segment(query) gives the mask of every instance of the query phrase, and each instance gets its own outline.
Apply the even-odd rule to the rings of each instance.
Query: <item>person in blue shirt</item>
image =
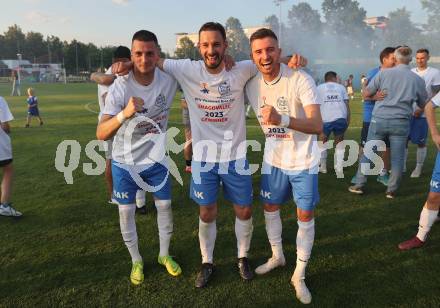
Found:
[[[27,92],[28,94],[27,102],[28,106],[28,113],[25,127],[28,128],[30,127],[31,117],[38,117],[40,125],[40,126],[44,124],[41,117],[39,113],[38,103],[38,99],[35,95],[35,90],[32,88],[28,88]]]

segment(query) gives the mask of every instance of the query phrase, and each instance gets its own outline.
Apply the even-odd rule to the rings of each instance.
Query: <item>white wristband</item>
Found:
[[[126,119],[123,113],[123,111],[122,111],[118,113],[116,117],[116,118],[120,124],[123,124],[124,123]]]
[[[281,120],[279,126],[286,127],[286,128],[289,127],[290,123],[290,117],[288,115],[284,114],[281,115]]]

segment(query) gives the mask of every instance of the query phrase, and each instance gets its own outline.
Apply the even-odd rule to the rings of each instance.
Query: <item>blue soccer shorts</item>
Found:
[[[430,192],[440,193],[440,152],[437,152],[437,154],[435,164],[430,183]]]
[[[334,120],[336,121],[328,122],[324,122],[323,125],[323,133],[328,137],[332,132],[335,136],[339,136],[344,134],[348,127],[348,124],[346,119],[342,118],[338,119]]]
[[[170,173],[165,165],[158,163],[147,165],[142,168],[140,172],[134,170],[134,166],[118,163],[112,160],[113,195],[119,204],[131,204],[135,203],[137,190],[142,189],[153,193],[154,198],[161,200],[171,200],[171,184]],[[142,187],[144,184],[146,188]]]
[[[318,173],[311,170],[293,171],[288,171],[270,165],[270,173],[265,171],[262,175],[261,180],[261,184],[260,197],[264,203],[280,205],[289,200],[291,195],[293,196],[293,200],[300,209],[308,211],[314,210],[319,201],[318,182]]]
[[[427,140],[428,132],[428,126],[426,118],[422,117],[415,118],[414,116],[411,120],[410,127],[410,133],[408,138],[413,144],[422,145],[426,144]]]
[[[192,162],[192,174],[190,188],[190,198],[194,200],[198,205],[203,206],[209,205],[217,202],[218,192],[221,180],[223,189],[225,199],[239,206],[251,206],[253,199],[252,180],[247,159],[241,159],[222,163]]]

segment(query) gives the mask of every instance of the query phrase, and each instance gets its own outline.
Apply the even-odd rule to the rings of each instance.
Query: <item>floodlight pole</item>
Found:
[[[21,81],[20,65],[22,59],[22,55],[21,53],[17,53],[18,63],[17,73],[18,77],[18,82],[20,85]]]
[[[279,7],[279,30],[278,37],[279,45],[281,48],[282,36],[282,2],[284,2],[287,0],[273,0],[274,4]]]

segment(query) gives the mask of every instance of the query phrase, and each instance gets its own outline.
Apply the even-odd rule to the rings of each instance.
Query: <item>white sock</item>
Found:
[[[145,206],[146,200],[146,192],[142,190],[137,190],[136,195],[136,206],[139,208],[143,208],[141,207]]]
[[[203,222],[199,217],[199,239],[200,247],[202,258],[202,263],[213,263],[213,254],[215,243],[217,232],[216,225],[216,221],[209,223]]]
[[[418,232],[416,236],[422,241],[424,242],[432,226],[436,219],[439,212],[438,210],[430,210],[428,209],[424,206],[420,215]]]
[[[379,175],[382,176],[384,176],[388,174],[388,170],[385,168],[383,168],[380,173]]]
[[[298,229],[296,242],[297,246],[297,258],[296,267],[294,273],[293,278],[298,279],[303,279],[305,276],[305,271],[308,261],[310,257],[313,245],[315,232],[315,223],[314,219],[307,222],[303,222],[298,220]]]
[[[237,217],[236,216],[235,225],[235,232],[237,240],[238,259],[239,258],[247,257],[250,246],[252,236],[253,228],[252,217],[247,220],[241,220]]]
[[[271,247],[273,256],[277,259],[284,258],[282,243],[282,222],[280,216],[280,211],[278,210],[273,212],[264,211],[265,221],[265,225],[267,234]]]
[[[416,158],[417,166],[418,166],[422,167],[424,163],[425,159],[427,155],[427,147],[423,147],[423,148],[418,147],[417,150]]]
[[[135,210],[136,208],[134,204],[127,205],[118,205],[119,211],[119,216],[121,233],[126,246],[127,247],[132,259],[132,262],[138,261],[142,261],[142,258],[139,252],[138,245],[138,239],[136,230],[135,215]]]
[[[160,249],[159,256],[169,256],[169,249],[170,241],[173,231],[173,218],[171,206],[171,200],[155,200],[155,204],[157,211],[157,222],[159,234]]]
[[[345,152],[345,148],[340,148],[336,147],[334,156],[335,164],[335,169],[338,171],[342,171],[343,165],[343,161]]]

